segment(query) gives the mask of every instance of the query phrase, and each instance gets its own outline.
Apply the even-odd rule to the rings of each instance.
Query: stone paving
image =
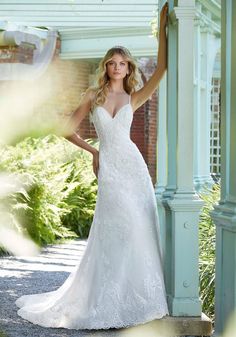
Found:
[[[14,302],[21,295],[55,290],[62,284],[74,267],[81,259],[86,247],[86,240],[77,240],[69,243],[57,245],[49,245],[41,251],[41,254],[35,257],[17,257],[9,256],[0,258],[0,337],[100,337],[158,337],[154,325],[155,321],[130,328],[122,329],[96,330],[74,330],[59,328],[46,328],[35,325],[23,319],[17,315],[17,308]]]

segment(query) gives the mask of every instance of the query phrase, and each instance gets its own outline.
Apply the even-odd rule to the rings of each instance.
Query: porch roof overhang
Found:
[[[152,0],[70,0],[1,0],[0,7],[0,14],[1,20],[7,21],[30,27],[46,27],[53,30],[57,30],[61,39],[61,50],[60,57],[63,59],[94,59],[104,56],[104,51],[115,45],[124,45],[129,48],[134,56],[156,56],[157,50],[157,43],[156,38],[152,36],[152,22],[157,17],[158,1]]]
[[[157,56],[157,40],[151,34],[150,27],[143,28],[135,27],[123,28],[100,28],[99,29],[91,28],[69,29],[60,31],[61,41],[61,50],[60,57],[63,59],[82,59],[84,58],[89,59],[100,58],[104,55],[104,51],[115,45],[123,45],[128,47],[132,54],[137,57],[142,56]]]
[[[48,29],[57,30],[62,41],[60,57],[63,59],[94,59],[102,57],[105,51],[114,45],[125,45],[131,51],[134,56],[156,56],[157,50],[157,43],[156,39],[152,34],[152,30],[151,23],[157,19],[158,0],[48,0],[1,0],[0,5],[0,18],[6,22],[10,22],[15,23],[20,26],[35,27],[47,27]],[[213,33],[220,33],[220,0],[196,0],[196,18],[200,19],[203,25],[210,27]]]
[[[59,30],[66,27],[122,27],[147,27],[154,17],[157,10],[158,0],[70,0],[1,0],[0,7],[0,16],[5,20],[21,22],[30,26],[42,26],[53,27]]]

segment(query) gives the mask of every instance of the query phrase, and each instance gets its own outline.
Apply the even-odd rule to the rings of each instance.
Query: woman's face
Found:
[[[108,78],[116,80],[122,79],[129,73],[128,64],[128,63],[121,54],[114,54],[111,59],[107,62],[106,66]]]

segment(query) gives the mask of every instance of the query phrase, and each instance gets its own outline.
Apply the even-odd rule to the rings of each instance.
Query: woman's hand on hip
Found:
[[[93,155],[93,171],[97,178],[98,178],[99,162],[99,152],[98,150],[94,152]]]

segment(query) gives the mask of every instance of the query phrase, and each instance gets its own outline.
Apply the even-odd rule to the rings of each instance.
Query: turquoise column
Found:
[[[201,23],[200,19],[195,19],[194,25],[195,29],[194,36],[195,53],[194,76],[194,141],[194,184],[195,188],[199,190],[200,186],[199,176],[200,166],[201,163],[199,159],[201,158],[201,147],[199,143],[199,133],[201,129],[201,120],[200,116],[201,112],[201,26],[200,28]],[[206,111],[203,112],[206,113]]]
[[[170,313],[174,316],[201,316],[201,303],[199,298],[198,249],[198,225],[200,209],[203,205],[195,191],[193,181],[194,117],[194,107],[193,103],[194,93],[193,74],[194,46],[194,32],[195,0],[190,0],[169,1],[170,19],[168,30],[168,62],[167,85],[167,158],[166,166],[167,176],[167,184],[163,193],[157,195],[158,204],[162,203],[165,214],[162,218],[165,222],[161,224],[165,231],[165,243],[164,268],[167,294]],[[188,45],[188,53],[185,52]]]
[[[216,225],[216,283],[215,306],[216,333],[221,333],[224,329],[230,316],[236,308],[236,61],[236,2],[232,0],[225,0],[221,2],[222,6],[222,49],[221,72],[221,113],[222,117],[221,122],[221,198],[219,204],[215,206],[211,214],[213,220]]]
[[[167,241],[166,234],[167,234],[166,227],[166,214],[164,205],[162,201],[162,194],[165,190],[167,182],[167,126],[167,75],[165,74],[160,83],[158,89],[158,99],[157,122],[157,151],[156,155],[157,161],[157,170],[156,174],[157,180],[155,187],[155,192],[160,223],[161,239],[162,248],[163,256],[166,257],[166,245]],[[161,10],[161,9],[165,2],[165,0],[159,0],[159,15]],[[164,267],[166,268],[167,264],[165,263]],[[167,282],[167,280],[164,281]]]
[[[167,181],[167,171],[166,167],[167,161],[167,126],[166,121],[167,123],[166,116],[166,81],[167,77],[165,74],[159,86],[158,105],[157,130],[158,137],[157,144],[157,172],[156,174],[157,178],[157,182],[155,186],[155,191],[157,203],[159,217],[160,223],[161,239],[163,255],[165,255],[166,248],[165,244],[166,242],[165,219],[165,210],[162,203],[161,198],[162,194],[165,190],[165,188]]]

